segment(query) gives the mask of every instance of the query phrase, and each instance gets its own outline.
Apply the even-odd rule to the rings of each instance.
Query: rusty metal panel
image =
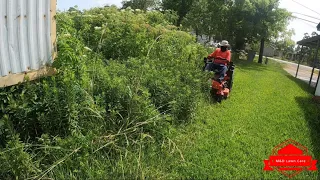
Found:
[[[0,80],[1,82],[1,77],[20,74],[25,74],[32,71],[37,71],[52,63],[56,53],[55,49],[56,33],[55,22],[56,4],[56,0],[0,0]]]

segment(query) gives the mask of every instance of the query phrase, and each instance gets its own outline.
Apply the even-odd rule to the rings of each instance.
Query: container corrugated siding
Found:
[[[6,76],[10,74],[17,74],[27,72],[31,70],[38,70],[45,65],[51,64],[53,61],[53,57],[54,47],[52,43],[51,34],[57,32],[51,32],[52,14],[51,5],[57,0],[0,0],[0,72],[0,76]]]

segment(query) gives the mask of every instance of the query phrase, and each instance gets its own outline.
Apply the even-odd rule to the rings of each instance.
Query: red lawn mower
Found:
[[[223,99],[227,99],[230,95],[231,90],[232,90],[234,73],[235,65],[231,61],[228,65],[228,70],[224,78],[221,83],[218,80],[220,75],[218,70],[212,70],[215,74],[214,73],[214,77],[211,78],[211,84],[210,91],[211,97],[217,101],[217,102],[221,103]],[[205,70],[205,68],[208,64],[213,63],[212,61],[206,58],[204,58],[204,61],[205,65],[203,70]]]

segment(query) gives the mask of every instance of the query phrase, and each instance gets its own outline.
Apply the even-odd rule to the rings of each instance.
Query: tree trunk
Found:
[[[196,39],[195,41],[197,44],[198,40],[199,34],[198,32],[198,28],[196,28],[195,31],[196,35]]]
[[[260,50],[258,63],[261,63],[262,65],[263,58],[264,46],[265,40],[263,37],[261,40]]]
[[[183,11],[186,10],[183,8],[186,8],[185,0],[182,0],[181,3],[181,5],[178,11],[178,15],[179,17],[178,18],[177,25],[179,28],[185,15],[183,15]]]

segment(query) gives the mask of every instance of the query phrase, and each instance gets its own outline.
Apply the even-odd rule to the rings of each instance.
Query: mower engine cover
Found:
[[[212,88],[218,90],[223,90],[223,85],[218,82],[213,80],[212,83]]]

